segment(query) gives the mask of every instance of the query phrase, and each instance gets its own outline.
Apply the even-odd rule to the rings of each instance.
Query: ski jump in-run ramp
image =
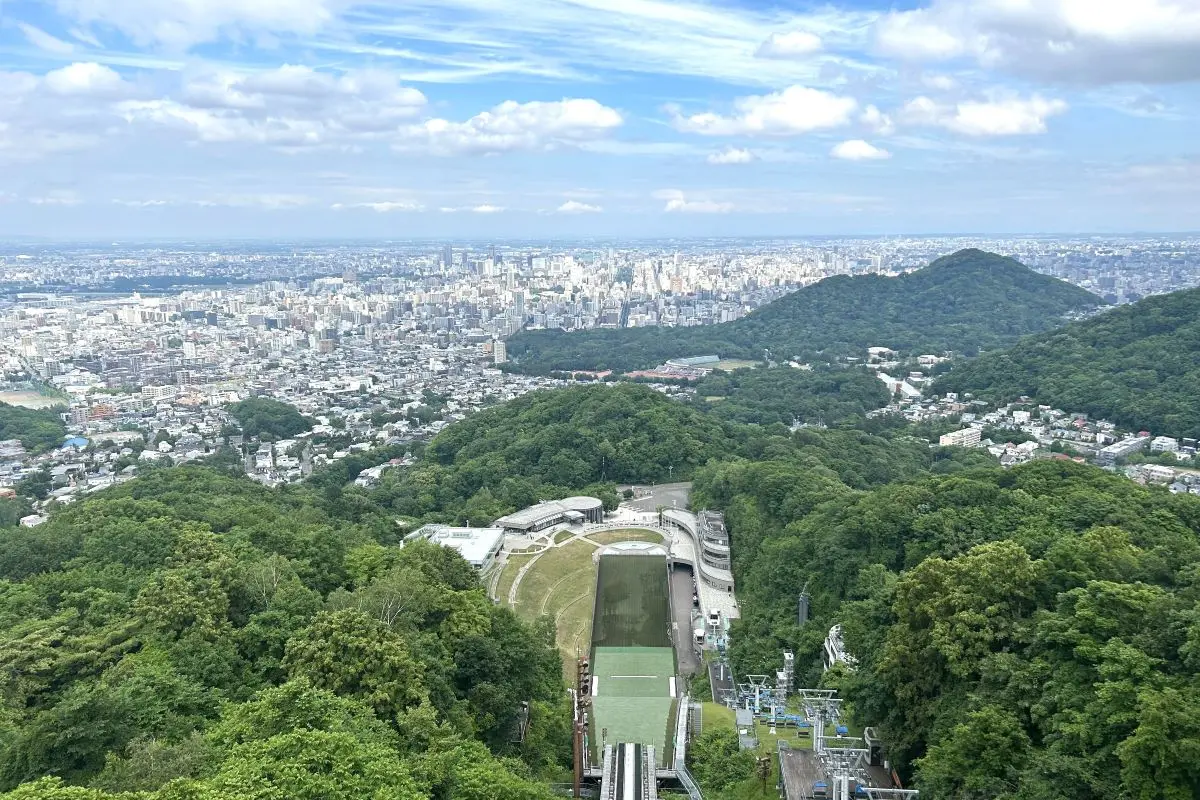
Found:
[[[593,752],[598,755],[606,744],[640,744],[653,746],[660,766],[667,764],[672,751],[670,734],[677,698],[676,658],[670,632],[671,618],[666,552],[661,547],[639,543],[623,543],[600,554],[592,632],[592,708],[594,713],[589,737]]]

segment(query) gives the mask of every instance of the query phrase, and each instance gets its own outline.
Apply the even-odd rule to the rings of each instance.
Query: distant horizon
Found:
[[[0,247],[26,245],[52,246],[61,245],[90,245],[102,247],[132,246],[154,244],[269,244],[282,245],[286,244],[441,245],[467,244],[472,245],[527,244],[546,242],[585,245],[590,242],[606,243],[713,242],[739,242],[914,239],[1067,239],[1086,238],[1109,239],[1154,239],[1168,237],[1199,237],[1200,229],[1172,231],[1090,231],[915,233],[867,233],[695,235],[567,235],[469,237],[441,236],[419,237],[344,236],[263,237],[243,236],[158,236],[94,237],[0,236]]]

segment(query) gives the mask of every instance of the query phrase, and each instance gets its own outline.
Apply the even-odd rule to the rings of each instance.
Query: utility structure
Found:
[[[837,738],[838,746],[830,746],[825,731],[827,724],[836,725],[840,719],[842,700],[836,696],[836,690],[824,689],[798,689],[798,693],[806,716],[812,728],[812,748],[830,782],[824,796],[832,800],[847,800],[865,796],[871,800],[903,800],[917,797],[919,793],[915,790],[875,787],[868,785],[867,776],[871,755],[870,749],[853,745],[864,743],[863,739],[845,736],[839,731]]]
[[[795,660],[793,652],[788,651],[784,652],[783,668],[776,673],[775,699],[777,708],[785,709],[788,696],[793,692]]]
[[[737,692],[740,701],[744,701],[747,707],[756,714],[761,713],[764,701],[775,700],[775,690],[768,686],[769,676],[765,675],[746,675],[746,683],[737,683]]]
[[[834,689],[797,689],[806,720],[812,726],[812,739],[813,751],[819,756],[825,748],[825,726],[831,724],[836,724],[839,719],[842,701]]]
[[[579,799],[582,795],[586,739],[587,713],[591,705],[592,681],[589,658],[581,657],[576,661],[576,685],[574,693],[573,735],[574,797]]]
[[[788,798],[831,800],[849,800],[866,797],[870,800],[911,800],[920,794],[915,790],[889,787],[899,779],[883,775],[882,745],[871,728],[866,730],[863,738],[851,737],[847,727],[841,723],[843,702],[835,689],[795,688],[795,653],[784,651],[782,669],[776,670],[774,686],[767,675],[745,675],[745,682],[735,684],[734,695],[727,703],[743,714],[770,720],[773,734],[776,723],[805,725],[811,733],[812,751],[795,751],[780,745],[780,785]],[[796,697],[800,706],[800,715],[787,712],[788,697]],[[785,760],[794,766],[785,780]],[[801,762],[805,765],[797,770],[794,765]],[[829,727],[833,727],[833,734],[826,733]]]
[[[772,718],[782,717],[786,712],[788,698],[793,692],[795,677],[795,658],[792,652],[786,650],[783,654],[782,669],[776,670],[774,685],[770,684],[770,675],[747,675],[745,682],[734,684],[734,697],[728,698],[715,697],[718,702],[724,702],[728,705],[753,711],[756,715],[769,712]]]

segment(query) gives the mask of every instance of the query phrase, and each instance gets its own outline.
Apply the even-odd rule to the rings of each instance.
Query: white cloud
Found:
[[[656,199],[665,200],[664,212],[671,213],[687,213],[714,214],[727,213],[734,210],[734,204],[729,202],[720,202],[709,199],[695,199],[689,200],[681,190],[673,189],[659,190],[653,194]]]
[[[301,66],[284,65],[276,69],[251,73],[218,73],[189,78],[182,87],[181,100],[161,99],[125,102],[118,107],[127,120],[168,126],[203,142],[243,142],[295,148],[342,143],[362,139],[377,139],[396,135],[401,125],[420,115],[427,100],[420,91],[400,85],[395,74],[373,69],[345,71],[339,74],[324,72]]]
[[[916,60],[946,60],[962,55],[967,51],[967,43],[959,32],[943,24],[932,10],[918,9],[906,12],[893,12],[881,20],[876,29],[876,44],[885,54]]]
[[[404,212],[418,212],[424,210],[424,206],[417,202],[405,200],[367,202],[348,204],[336,203],[331,206],[333,210],[356,209],[367,209],[379,213]]]
[[[31,44],[41,50],[58,55],[68,55],[75,51],[75,46],[69,42],[64,41],[47,33],[41,29],[23,22],[18,22],[17,27]]]
[[[1016,97],[998,98],[985,101],[966,101],[951,105],[938,103],[927,97],[921,96],[908,102],[902,112],[902,119],[910,124],[936,126],[969,136],[998,136],[1031,135],[1045,133],[1047,129],[1046,121],[1049,117],[1064,113],[1068,107],[1064,101],[1035,96],[1025,99]]]
[[[859,121],[870,130],[878,135],[887,136],[891,135],[895,129],[894,122],[890,116],[882,112],[875,105],[868,105],[860,116]]]
[[[756,49],[755,55],[760,58],[783,59],[791,59],[807,57],[822,50],[822,42],[820,37],[808,31],[799,30],[783,33],[774,33]]]
[[[87,95],[103,97],[113,97],[129,93],[131,88],[115,70],[96,63],[86,63],[78,62],[47,73],[43,79],[45,86],[50,92],[60,95]]]
[[[754,160],[755,156],[750,150],[730,147],[721,151],[710,153],[707,157],[707,162],[711,164],[718,165],[747,164]]]
[[[120,120],[112,109],[113,101],[135,96],[138,89],[110,68],[93,63],[76,63],[39,75],[23,72],[0,72],[0,144],[0,162],[30,161],[61,152],[84,149],[100,141]]]
[[[830,153],[833,157],[846,160],[881,160],[890,158],[891,154],[886,150],[876,147],[861,139],[843,141],[835,146]]]
[[[923,84],[932,89],[945,92],[954,90],[958,86],[958,82],[952,77],[944,74],[924,74],[921,79]]]
[[[115,199],[111,201],[115,205],[132,208],[145,208],[160,207],[174,205],[174,202],[163,199],[147,199],[141,200],[119,199]]]
[[[206,207],[256,208],[267,210],[284,210],[298,208],[310,205],[314,202],[313,198],[306,195],[291,193],[234,193],[230,194],[220,194],[194,201],[195,206]]]
[[[469,211],[480,214],[494,214],[503,212],[506,208],[490,204],[485,203],[470,208]]]
[[[416,149],[427,148],[441,154],[478,153],[497,153],[520,150],[544,150],[562,146],[577,146],[606,137],[624,122],[619,112],[592,99],[572,98],[554,102],[524,102],[506,101],[461,123],[435,118],[408,129],[397,146],[402,149]]]
[[[823,66],[841,64],[857,70],[872,68],[845,55],[861,39],[878,12],[836,8],[832,3],[799,11],[776,8],[751,8],[705,0],[489,0],[46,0],[79,29],[121,33],[138,45],[179,53],[204,43],[226,41],[242,48],[250,42],[270,46],[302,45],[322,63],[351,63],[347,57],[404,62],[406,80],[468,82],[506,74],[557,80],[591,78],[612,70],[709,78],[736,83],[772,86],[823,81]],[[814,58],[781,61],[776,68],[766,71],[755,51],[776,32],[801,30],[838,47],[838,54],[823,53]]]
[[[74,206],[79,205],[83,202],[78,193],[72,190],[52,190],[43,195],[27,198],[30,204],[42,206]]]
[[[334,23],[339,9],[352,4],[341,0],[56,0],[55,4],[61,13],[85,25],[94,24],[119,30],[141,45],[161,45],[171,48],[184,49],[225,36],[259,32],[313,34]]]
[[[329,35],[319,44],[333,50],[417,60],[426,68],[421,80],[473,80],[507,74],[571,80],[598,77],[613,71],[674,75],[718,80],[741,85],[833,84],[834,78],[825,69],[834,64],[855,71],[875,69],[847,55],[864,37],[877,12],[844,9],[828,3],[801,12],[698,0],[439,0],[403,0],[403,16],[376,12],[347,26],[357,38]],[[838,50],[807,58],[781,60],[765,71],[757,51],[773,34],[783,31],[808,31]]]
[[[876,27],[876,41],[882,52],[914,60],[943,60],[970,56],[983,65],[1050,80],[1095,84],[1129,82],[1149,83],[1187,81],[1200,78],[1200,3],[1188,0],[936,0],[928,8],[888,14]]]
[[[843,97],[821,90],[800,86],[792,86],[778,92],[739,98],[734,102],[735,114],[723,115],[711,112],[682,116],[676,108],[668,108],[674,126],[681,131],[705,135],[790,136],[841,126],[848,123],[858,103],[853,98]]]
[[[601,213],[604,209],[599,206],[589,204],[574,200],[568,200],[557,208],[557,213],[575,215],[593,213]]]
[[[327,141],[324,121],[308,119],[270,118],[256,120],[235,114],[221,114],[208,110],[195,108],[169,100],[151,100],[147,101],[128,101],[120,104],[119,108],[126,120],[132,123],[151,123],[181,131],[198,141],[210,143],[228,143],[239,142],[272,145],[287,148],[296,148],[317,146]]]
[[[103,48],[103,46],[97,37],[89,31],[85,29],[76,27],[71,29],[69,32],[72,37],[79,41],[99,49]]]

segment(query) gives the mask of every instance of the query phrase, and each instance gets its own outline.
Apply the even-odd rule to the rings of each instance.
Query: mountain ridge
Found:
[[[1193,400],[1200,380],[1200,287],[1151,297],[1063,327],[1027,337],[1006,349],[957,366],[936,380],[934,391],[970,392],[998,401],[1010,401],[1024,396],[1074,412],[1085,412],[1129,428],[1145,428],[1156,434],[1200,438],[1200,406]]]
[[[515,361],[510,370],[540,374],[558,370],[614,369],[624,371],[654,366],[670,358],[716,353],[723,357],[761,359],[768,349],[773,359],[827,360],[863,354],[867,346],[887,346],[907,353],[957,351],[968,353],[1010,345],[1023,335],[1047,330],[1071,312],[1091,310],[1105,302],[1087,291],[1029,269],[1013,259],[970,248],[940,258],[923,268],[897,277],[835,275],[783,297],[734,322],[687,328],[632,328],[568,332],[553,330],[522,331],[508,340],[508,355]]]

